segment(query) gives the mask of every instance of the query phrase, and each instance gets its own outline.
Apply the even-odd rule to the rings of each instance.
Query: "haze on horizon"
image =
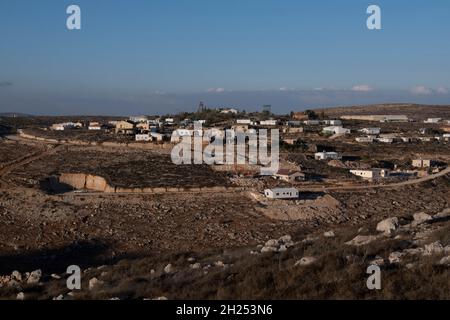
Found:
[[[0,112],[9,112],[56,115],[93,114],[99,115],[156,114],[195,110],[200,100],[212,107],[229,106],[249,111],[259,110],[263,104],[271,104],[277,113],[321,107],[396,102],[450,105],[450,3],[442,1],[405,0],[391,1],[384,0],[376,1],[349,0],[342,3],[330,0],[311,1],[285,0],[169,1],[120,0],[74,1],[51,0],[30,2],[23,0],[0,0]],[[369,4],[378,4],[382,10],[382,30],[370,31],[366,28],[366,9]],[[82,12],[82,30],[72,31],[66,29],[66,7],[71,4],[80,5]]]

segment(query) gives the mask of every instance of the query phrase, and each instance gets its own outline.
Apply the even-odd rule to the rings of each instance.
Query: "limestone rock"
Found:
[[[396,217],[391,217],[393,218],[389,218],[382,221],[377,224],[376,230],[380,232],[388,233],[388,234],[394,231],[398,228],[399,224],[398,218]]]
[[[164,267],[164,272],[168,274],[173,272],[174,271],[173,268],[172,264],[169,264]]]
[[[361,246],[366,245],[378,239],[378,236],[372,235],[364,236],[366,235],[357,235],[355,238],[345,243],[345,244],[350,245],[357,246]]]
[[[91,290],[95,288],[104,284],[104,282],[99,280],[98,279],[94,277],[95,278],[90,279],[89,282],[89,290]]]
[[[335,235],[334,231],[328,231],[323,233],[324,237],[328,238],[332,238],[336,236]]]
[[[405,255],[405,253],[396,251],[398,252],[392,252],[389,256],[389,262],[392,264],[399,263],[401,262],[401,258]]]
[[[313,264],[317,259],[314,257],[310,256],[306,256],[302,258],[295,263],[294,266],[307,266]]]
[[[39,269],[40,270],[36,270],[30,273],[27,279],[27,283],[30,284],[35,284],[39,283],[40,280],[42,276],[42,271]]]
[[[417,225],[422,224],[433,219],[431,216],[423,212],[418,212],[420,213],[415,213],[413,216],[414,220],[413,225]]]

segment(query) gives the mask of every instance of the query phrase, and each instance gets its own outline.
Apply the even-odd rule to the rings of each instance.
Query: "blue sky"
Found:
[[[0,112],[14,111],[41,114],[101,114],[158,113],[194,110],[201,99],[211,106],[233,105],[245,110],[256,110],[263,104],[272,104],[274,111],[286,112],[314,107],[384,102],[407,102],[450,104],[450,1],[398,0],[394,1],[328,0],[128,0],[42,0],[38,1],[0,0]],[[70,31],[66,29],[66,7],[71,4],[80,5],[82,12],[82,30]],[[382,30],[370,31],[366,28],[366,9],[371,4],[380,5],[382,14]]]

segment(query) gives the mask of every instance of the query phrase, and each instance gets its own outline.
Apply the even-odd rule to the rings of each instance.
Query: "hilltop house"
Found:
[[[134,134],[134,132],[135,126],[133,122],[129,121],[118,121],[116,124],[115,129],[115,133],[118,134]]]

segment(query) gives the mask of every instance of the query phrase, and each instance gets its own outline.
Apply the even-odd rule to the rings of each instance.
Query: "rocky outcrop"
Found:
[[[221,186],[195,188],[161,187],[149,188],[151,187],[137,188],[118,187],[111,184],[103,177],[90,174],[78,173],[62,173],[59,177],[59,183],[69,185],[73,188],[79,190],[84,189],[101,192],[110,193],[151,193],[155,194],[162,193],[191,192],[222,192],[230,190],[235,190],[232,188]]]
[[[390,233],[394,231],[398,228],[399,224],[399,221],[397,217],[392,217],[379,222],[376,228],[377,231],[386,233]]]

